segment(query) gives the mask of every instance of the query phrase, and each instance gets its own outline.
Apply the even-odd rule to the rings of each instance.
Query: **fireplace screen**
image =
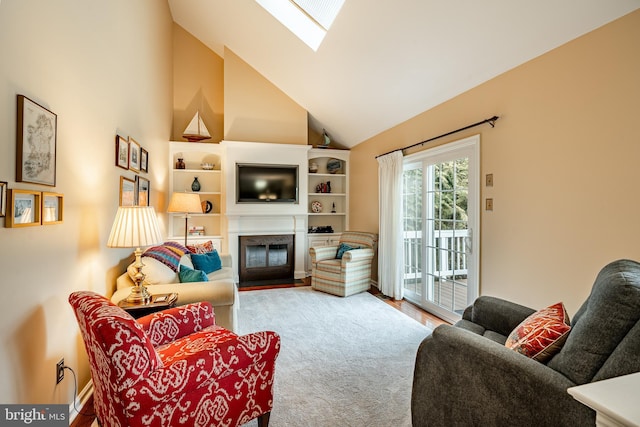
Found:
[[[294,244],[293,235],[282,235],[274,236],[271,235],[267,236],[240,236],[240,262],[239,271],[240,285],[247,285],[247,282],[251,282],[283,279],[288,280],[293,278],[293,254]]]

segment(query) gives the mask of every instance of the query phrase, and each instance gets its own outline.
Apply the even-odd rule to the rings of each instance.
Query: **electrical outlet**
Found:
[[[64,358],[62,358],[56,365],[56,384],[60,383],[64,378]]]

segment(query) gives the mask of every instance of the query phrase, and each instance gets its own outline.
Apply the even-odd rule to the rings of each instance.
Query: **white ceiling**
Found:
[[[313,51],[290,32],[253,0],[168,0],[174,20],[219,55],[224,56],[225,45],[309,112],[311,124],[315,129],[325,128],[333,140],[347,147],[351,147],[506,71],[640,7],[639,0],[347,0],[317,52]]]

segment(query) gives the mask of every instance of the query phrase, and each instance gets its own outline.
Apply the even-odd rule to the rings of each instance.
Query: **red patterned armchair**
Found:
[[[93,292],[75,292],[70,295],[69,301],[75,311],[88,355],[94,388],[94,404],[98,420],[102,426],[238,426],[258,417],[259,426],[267,426],[273,402],[273,387],[275,362],[280,348],[280,338],[275,332],[266,331],[239,336],[215,324],[215,317],[211,305],[206,302],[190,304],[155,313],[137,320],[102,296]]]

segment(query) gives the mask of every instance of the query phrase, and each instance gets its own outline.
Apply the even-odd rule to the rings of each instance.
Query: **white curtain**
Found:
[[[379,167],[379,213],[380,229],[378,259],[378,287],[383,294],[398,300],[403,298],[403,269],[402,204],[403,155],[401,151],[394,152],[378,157]]]

